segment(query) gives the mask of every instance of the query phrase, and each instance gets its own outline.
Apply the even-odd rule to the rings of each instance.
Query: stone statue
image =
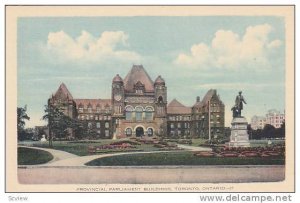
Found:
[[[233,112],[232,117],[235,118],[239,115],[238,114],[237,108],[238,107],[234,106],[231,108],[232,114]]]
[[[239,95],[236,96],[235,105],[236,110],[237,112],[237,116],[235,117],[241,117],[241,111],[243,108],[243,103],[246,104],[247,104],[243,96],[242,95],[242,90],[241,92],[240,90]]]

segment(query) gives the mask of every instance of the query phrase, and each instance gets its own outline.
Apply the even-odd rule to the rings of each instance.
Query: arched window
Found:
[[[131,106],[126,106],[125,109],[126,113],[125,117],[126,115],[126,120],[132,120],[132,113],[134,110],[135,109]]]
[[[148,128],[147,131],[147,135],[149,136],[153,136],[153,129],[152,128]]]
[[[159,96],[158,99],[158,103],[163,103],[163,99],[162,96]]]
[[[136,115],[136,119],[137,121],[141,121],[142,119],[143,108],[139,106],[137,106],[136,108],[135,106]]]
[[[131,128],[127,128],[125,132],[126,134],[126,136],[131,136],[132,134],[132,129]]]
[[[149,106],[145,108],[145,118],[148,122],[149,121],[153,120],[153,114],[154,108],[150,106]]]

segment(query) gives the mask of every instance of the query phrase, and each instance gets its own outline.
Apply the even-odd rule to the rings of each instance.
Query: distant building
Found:
[[[266,115],[266,124],[269,124],[275,127],[276,128],[280,128],[282,124],[285,120],[285,113],[281,113],[280,111],[273,109],[271,109],[271,111],[270,109]]]
[[[251,128],[255,130],[259,129],[263,129],[266,124],[268,124],[273,126],[276,128],[280,128],[283,123],[285,120],[285,114],[280,112],[280,111],[273,109],[272,109],[267,112],[266,116],[256,116],[256,115],[251,118]]]
[[[255,130],[259,129],[263,129],[266,123],[266,118],[262,116],[253,116],[251,119],[251,128]]]
[[[96,134],[96,138],[106,138],[145,137],[159,136],[163,135],[180,137],[185,136],[204,137],[208,138],[208,130],[211,126],[211,134],[215,135],[223,133],[224,125],[224,105],[219,96],[216,90],[209,90],[202,101],[198,98],[196,104],[192,107],[186,107],[175,99],[167,105],[167,87],[163,78],[159,76],[153,81],[145,70],[142,65],[134,65],[124,79],[118,74],[112,79],[111,99],[74,99],[64,83],[61,84],[55,94],[52,95],[48,101],[49,107],[58,105],[63,106],[64,114],[79,121],[87,122],[88,128]],[[69,136],[74,137],[75,133],[73,129],[69,129]]]
[[[211,130],[211,137],[215,137],[219,135],[224,133],[225,117],[225,106],[223,102],[221,101],[220,97],[217,93],[217,90],[213,89],[210,89],[206,94],[201,102],[199,95],[196,99],[196,103],[193,105],[192,110],[192,135],[193,137],[197,137],[208,138],[209,134],[209,127]]]
[[[168,104],[167,109],[167,131],[169,136],[173,137],[173,136],[177,137],[190,136],[191,134],[191,124],[192,112],[190,107],[187,107],[182,104],[175,99],[174,99]]]

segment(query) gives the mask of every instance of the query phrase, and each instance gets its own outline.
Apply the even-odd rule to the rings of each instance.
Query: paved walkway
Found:
[[[20,183],[25,184],[119,184],[151,184],[174,183],[238,183],[261,182],[272,182],[283,181],[285,178],[285,166],[174,166],[176,167],[168,166],[128,167],[47,167],[33,167],[28,166],[27,168],[18,168],[18,178]]]
[[[85,164],[91,161],[99,158],[116,156],[120,155],[133,154],[143,154],[154,153],[171,152],[169,151],[151,151],[147,152],[127,152],[121,153],[105,154],[93,155],[77,157],[66,159],[54,162],[45,165],[52,166],[86,166]]]
[[[50,152],[55,157],[52,161],[42,165],[19,166],[18,171],[18,178],[20,183],[27,184],[100,184],[115,183],[132,184],[155,183],[216,183],[259,182],[275,182],[285,180],[285,166],[136,166],[90,167],[86,167],[85,163],[99,158],[127,154],[155,153],[170,152],[170,151],[133,152],[85,156],[78,156],[62,151],[52,149],[32,147],[27,147]],[[181,145],[178,146],[189,150],[200,151],[199,147]],[[210,150],[206,148],[202,150]]]
[[[179,144],[177,146],[184,149],[192,151],[212,151],[212,149],[207,147],[202,147],[192,146]]]
[[[138,154],[155,153],[172,152],[170,151],[159,151],[139,152],[126,152],[122,153],[104,154],[93,155],[83,156],[78,156],[64,151],[45,148],[31,147],[27,147],[25,148],[30,148],[42,150],[46,151],[50,153],[54,156],[54,159],[49,162],[44,164],[40,164],[40,165],[47,166],[85,166],[85,164],[95,159],[101,158],[128,154]],[[183,145],[178,145],[178,147],[191,151],[211,151],[211,149],[210,148],[198,147]]]

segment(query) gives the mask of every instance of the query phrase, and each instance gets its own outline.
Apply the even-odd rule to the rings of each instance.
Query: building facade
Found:
[[[251,127],[253,130],[262,129],[263,129],[266,123],[266,118],[262,116],[253,116],[251,119]]]
[[[195,137],[207,138],[211,137],[212,138],[224,134],[225,116],[225,104],[221,101],[220,97],[215,89],[210,89],[201,101],[199,96],[198,96],[195,103],[192,107],[192,136]],[[210,133],[209,131],[210,128]]]
[[[167,109],[167,128],[168,136],[171,137],[186,137],[191,135],[191,121],[192,115],[191,108],[185,106],[179,102],[175,99],[168,104]]]
[[[205,96],[203,101],[200,102],[200,98],[193,107],[187,107],[175,100],[167,104],[167,87],[163,78],[159,76],[153,81],[148,74],[142,65],[134,65],[124,78],[117,74],[112,80],[111,89],[111,99],[74,99],[64,83],[61,84],[56,93],[52,95],[48,101],[48,106],[54,106],[58,105],[63,106],[63,110],[64,114],[71,118],[87,124],[89,131],[95,135],[94,138],[115,138],[138,137],[169,136],[190,136],[199,137],[201,134],[204,138],[210,127],[213,134],[222,133],[224,128],[224,105],[217,94],[215,90],[209,90]],[[69,134],[74,137],[75,133],[73,129],[69,129]],[[208,125],[208,117],[211,121],[211,126]],[[206,106],[210,104],[210,109]]]
[[[259,129],[263,129],[266,124],[268,124],[273,126],[276,128],[280,128],[283,123],[284,123],[285,119],[285,113],[281,113],[281,112],[275,109],[271,109],[270,111],[269,109],[267,113],[264,118],[264,116],[253,116],[251,120],[251,128],[255,130]]]

